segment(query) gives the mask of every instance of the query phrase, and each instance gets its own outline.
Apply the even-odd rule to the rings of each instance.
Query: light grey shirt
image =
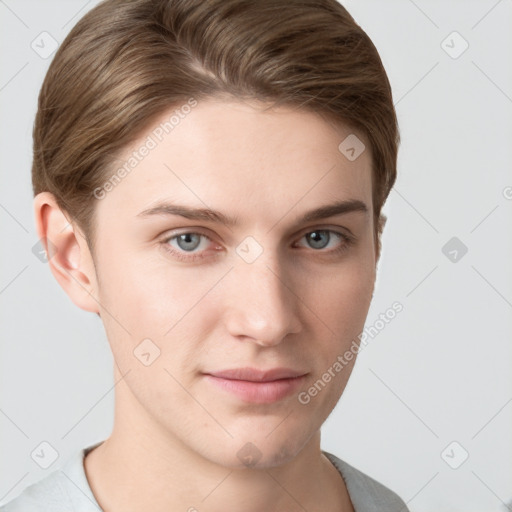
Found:
[[[54,471],[42,479],[23,490],[20,495],[0,507],[0,512],[103,512],[96,500],[89,486],[84,469],[84,458],[87,453],[103,442],[102,441],[76,452],[62,468]],[[383,485],[330,453],[323,452],[332,463],[344,479],[352,503],[356,512],[408,512],[408,508],[400,498],[392,491]]]

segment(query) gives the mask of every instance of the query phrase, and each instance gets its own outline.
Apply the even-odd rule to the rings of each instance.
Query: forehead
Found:
[[[180,110],[179,106],[162,113],[119,156],[116,165],[106,174],[106,181],[120,169],[125,170],[100,204],[98,209],[123,211],[133,216],[157,202],[165,200],[228,211],[238,216],[258,216],[272,222],[286,210],[299,205],[316,207],[329,200],[356,199],[365,201],[371,209],[371,152],[364,136],[343,125],[336,126],[312,112],[286,106],[268,109],[269,105],[258,102],[208,100],[199,102],[191,108]]]

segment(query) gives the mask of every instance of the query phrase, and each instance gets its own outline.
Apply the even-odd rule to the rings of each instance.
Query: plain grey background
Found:
[[[323,447],[395,490],[414,512],[503,511],[512,494],[512,267],[512,0],[351,0],[342,2],[376,44],[392,84],[402,138],[398,180],[385,208],[388,217],[375,295],[366,326],[377,326],[378,317],[399,300],[404,310],[374,336],[361,353],[345,393],[323,428]],[[49,52],[52,37],[60,43],[78,19],[98,2],[81,0],[54,1],[0,0],[1,39],[0,112],[1,177],[0,220],[2,243],[0,275],[1,351],[0,438],[0,502],[8,501],[32,483],[62,465],[73,452],[109,436],[113,420],[113,363],[101,322],[96,315],[79,310],[63,292],[48,269],[31,251],[37,240],[33,215],[30,174],[31,134],[39,88],[52,56],[41,55],[41,36]],[[59,453],[55,463],[43,470],[30,455],[44,441]]]

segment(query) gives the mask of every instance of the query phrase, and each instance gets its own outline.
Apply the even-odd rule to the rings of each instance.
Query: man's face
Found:
[[[371,161],[369,147],[352,162],[337,147],[353,131],[334,128],[313,113],[285,108],[264,112],[247,103],[212,100],[199,103],[166,135],[159,141],[153,130],[173,112],[166,112],[120,157],[118,169],[151,138],[158,143],[97,205],[95,265],[99,279],[95,293],[116,364],[124,378],[116,387],[116,401],[132,428],[157,440],[177,442],[208,460],[230,467],[240,467],[249,460],[263,468],[283,463],[297,455],[324,422],[342,394],[354,363],[353,359],[340,371],[332,371],[336,359],[348,350],[364,326],[374,287],[376,261],[373,228]],[[218,211],[233,223],[226,224],[213,217],[191,218],[152,209],[164,205]],[[368,207],[318,218],[301,219],[310,211],[344,201],[359,201]],[[330,369],[332,378],[311,393],[307,392]]]

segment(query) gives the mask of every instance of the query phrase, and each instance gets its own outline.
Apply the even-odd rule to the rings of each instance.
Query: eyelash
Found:
[[[164,238],[161,242],[165,250],[178,259],[178,260],[186,262],[193,262],[208,257],[202,255],[205,251],[194,253],[188,253],[185,251],[180,251],[176,250],[169,245],[170,241],[175,239],[182,235],[189,234],[198,235],[207,239],[212,242],[211,238],[203,233],[191,231],[186,231]],[[324,229],[318,228],[304,233],[300,239],[304,238],[307,235],[318,231],[325,232],[339,236],[342,240],[342,244],[335,249],[327,250],[318,249],[318,250],[311,248],[312,252],[323,253],[333,256],[340,255],[350,248],[355,243],[355,237],[330,229]]]

